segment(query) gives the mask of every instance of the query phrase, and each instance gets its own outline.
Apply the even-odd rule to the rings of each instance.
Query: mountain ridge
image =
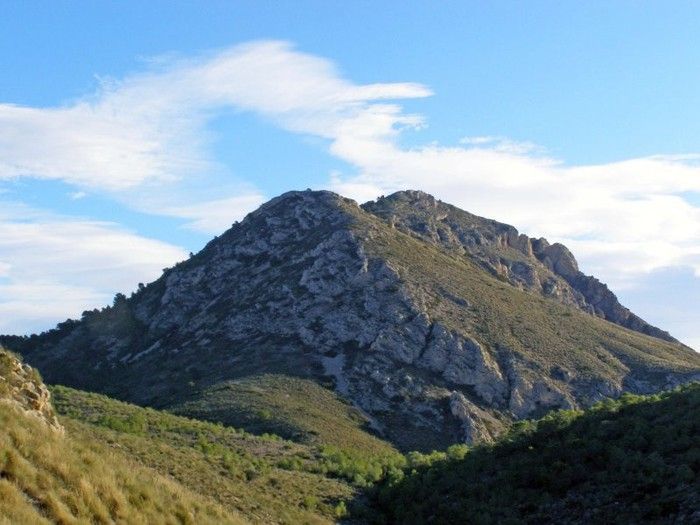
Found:
[[[39,367],[50,382],[103,392],[136,403],[158,407],[186,407],[226,381],[240,381],[272,373],[296,377],[330,387],[364,414],[366,425],[402,449],[431,449],[457,441],[493,440],[514,419],[533,417],[555,408],[576,408],[627,391],[639,393],[655,392],[700,377],[700,356],[678,343],[628,329],[602,319],[594,310],[563,299],[577,295],[564,279],[536,257],[527,260],[535,273],[553,279],[563,292],[560,297],[526,286],[514,286],[506,275],[483,268],[495,244],[482,241],[480,251],[458,250],[427,240],[405,225],[417,224],[414,205],[407,214],[384,213],[382,200],[363,206],[330,192],[289,192],[269,201],[187,260],[166,271],[157,281],[139,289],[130,299],[118,294],[112,307],[88,313],[41,336],[2,339]],[[223,404],[198,415],[219,421],[230,417]],[[506,268],[521,260],[502,257],[496,261]],[[506,242],[505,255],[521,254]],[[475,231],[487,240],[491,231]]]
[[[616,296],[599,280],[580,271],[575,257],[565,245],[558,243],[551,244],[544,238],[533,238],[521,233],[513,226],[490,219],[483,218],[436,199],[432,196],[419,190],[403,190],[364,204],[362,208],[386,220],[395,227],[407,232],[415,233],[419,238],[476,258],[486,270],[518,287],[534,290],[624,327],[672,342],[678,342],[669,333],[651,325],[620,304]],[[507,257],[509,249],[525,257]]]

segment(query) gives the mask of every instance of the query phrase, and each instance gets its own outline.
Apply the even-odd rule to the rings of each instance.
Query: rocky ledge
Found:
[[[50,400],[50,391],[43,383],[37,371],[28,365],[24,364],[12,354],[0,348],[0,403],[12,406],[29,416],[40,420],[53,430],[60,433],[64,431],[57,418]]]

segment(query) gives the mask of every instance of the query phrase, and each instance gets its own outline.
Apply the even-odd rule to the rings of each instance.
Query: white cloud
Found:
[[[240,221],[245,215],[247,210],[253,210],[265,202],[265,197],[260,194],[246,194],[239,196],[203,202],[182,206],[163,209],[161,213],[192,220],[186,225],[190,229],[211,235],[217,234],[231,227],[233,221]]]
[[[473,137],[465,137],[460,139],[459,143],[467,146],[488,147],[494,150],[506,153],[521,154],[542,154],[545,149],[531,142],[514,141],[506,137],[498,136],[475,136]]]
[[[0,178],[6,179],[24,176],[46,179],[58,179],[80,187],[97,188],[113,191],[132,187],[150,179],[165,181],[170,180],[185,169],[197,167],[195,151],[185,144],[178,144],[176,133],[130,107],[116,108],[111,106],[109,94],[102,103],[81,102],[71,107],[44,109],[22,107],[4,104],[0,105]]]
[[[207,121],[226,108],[255,111],[289,130],[333,139],[350,124],[353,134],[371,138],[380,128],[383,135],[394,133],[383,126],[419,125],[419,118],[402,115],[399,107],[389,104],[369,104],[378,101],[429,96],[431,92],[422,85],[411,83],[356,85],[342,78],[331,62],[293,49],[288,42],[262,41],[242,45],[193,59],[163,59],[154,61],[150,71],[129,76],[121,80],[102,80],[98,92],[76,102],[55,108],[35,108],[0,103],[0,180],[24,177],[61,180],[82,189],[107,191],[123,203],[153,213],[172,215],[174,210],[182,210],[184,218],[194,218],[193,226],[208,231],[215,225],[230,223],[231,219],[224,220],[222,206],[207,206],[207,202],[237,198],[243,206],[259,202],[259,192],[253,187],[245,198],[237,192],[222,195],[221,181],[224,168],[211,159],[207,148],[212,138],[206,127]],[[242,208],[233,212],[232,218],[251,210]],[[190,191],[195,184],[199,188],[194,198]],[[191,216],[195,208],[202,217]]]
[[[26,334],[45,330],[54,327],[56,323],[63,321],[68,317],[78,318],[82,311],[96,307],[101,308],[109,303],[109,296],[88,287],[83,287],[75,285],[66,285],[55,282],[35,282],[0,284],[0,334]]]
[[[620,290],[620,294],[623,304],[633,304],[636,313],[642,316],[655,319],[658,325],[669,331],[676,337],[696,350],[700,351],[700,340],[698,330],[700,323],[700,311],[697,307],[697,298],[700,293],[700,279],[695,278],[687,269],[675,268],[654,271],[635,280],[635,286]]]
[[[103,306],[110,303],[114,293],[132,291],[139,281],[147,282],[157,277],[163,268],[185,258],[186,251],[163,242],[138,236],[113,224],[91,221],[84,221],[48,215],[24,207],[7,204],[0,216],[0,327],[0,333],[22,333],[33,330],[46,329],[69,316],[78,318],[83,310]],[[12,210],[13,219],[9,218],[8,210]]]
[[[103,81],[98,92],[73,104],[56,108],[34,108],[0,103],[0,178],[23,176],[62,180],[81,186],[117,190],[131,187],[150,181],[170,182],[176,178],[206,172],[214,167],[201,148],[206,144],[205,123],[215,109],[230,107],[255,111],[274,118],[287,128],[333,137],[334,128],[343,117],[370,101],[429,96],[431,92],[422,85],[410,83],[378,84],[358,86],[342,79],[330,62],[292,49],[289,43],[272,41],[240,45],[216,54],[193,60],[163,61],[158,69],[149,73],[132,75],[120,81]],[[396,113],[396,107],[386,106],[388,114]]]

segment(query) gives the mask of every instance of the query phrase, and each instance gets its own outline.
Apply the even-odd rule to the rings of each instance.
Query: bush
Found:
[[[302,506],[306,509],[309,510],[313,510],[317,508],[319,501],[317,500],[319,499],[314,496],[308,495],[309,496],[305,496],[302,502]]]

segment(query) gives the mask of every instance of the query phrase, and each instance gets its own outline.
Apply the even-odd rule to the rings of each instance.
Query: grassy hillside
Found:
[[[363,454],[325,445],[307,445],[291,442],[269,434],[259,436],[218,424],[190,419],[117,401],[101,395],[83,392],[56,386],[53,390],[56,408],[68,433],[83,440],[111,444],[141,464],[158,473],[172,478],[195,493],[209,494],[228,511],[236,513],[255,523],[327,523],[344,514],[346,502],[355,497],[359,489],[381,478],[392,465],[402,465],[403,457],[384,446],[383,453],[374,455],[369,450]]]
[[[511,432],[496,445],[476,447],[460,459],[441,459],[403,473],[395,473],[373,493],[370,507],[358,515],[375,523],[471,523],[480,524],[511,523],[697,523],[700,519],[700,386],[696,383],[672,392],[646,397],[627,394],[617,401],[604,401],[585,411],[558,411],[536,422],[526,421],[517,424]]]
[[[65,436],[52,430],[37,418],[31,417],[8,405],[0,403],[0,524],[32,525],[54,523],[70,524],[87,523],[114,523],[225,524],[243,524],[244,520],[201,493],[196,494],[168,476],[159,474],[138,464],[132,457],[104,442],[93,440],[87,435],[69,431]]]
[[[335,393],[312,380],[281,375],[266,374],[221,383],[197,395],[194,400],[177,406],[172,409],[176,413],[244,428],[253,433],[271,432],[301,443],[327,445],[364,455],[382,456],[395,454],[396,450],[386,442],[368,433],[369,423],[367,417],[343,400]]]

